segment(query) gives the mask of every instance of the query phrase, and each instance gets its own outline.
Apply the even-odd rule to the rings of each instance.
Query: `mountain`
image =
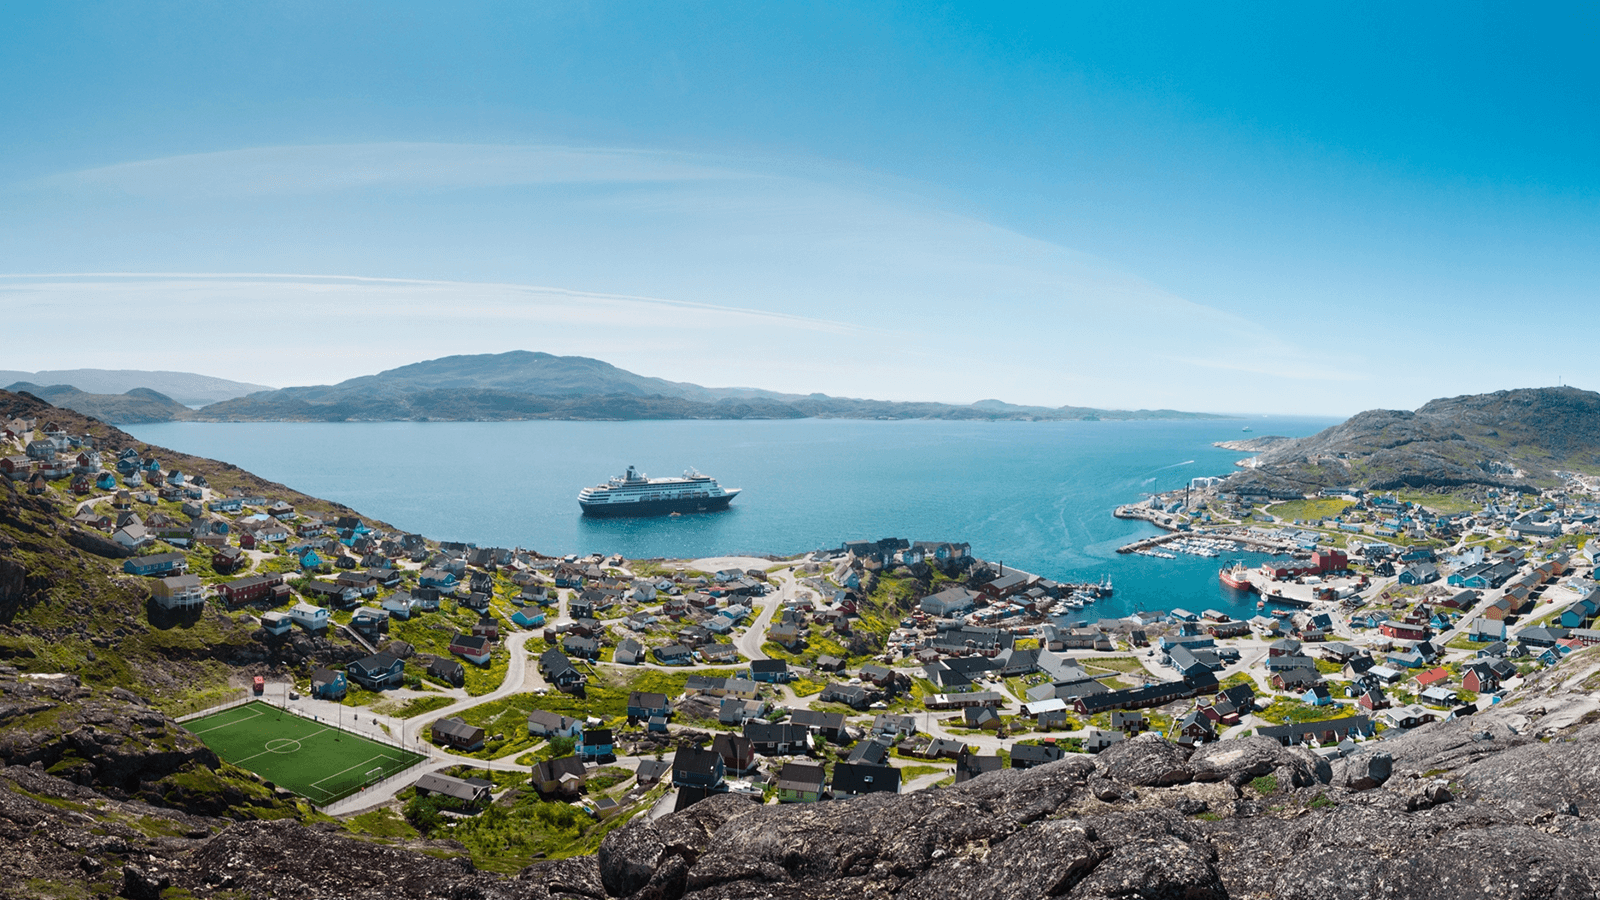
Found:
[[[1531,491],[1558,483],[1561,471],[1600,473],[1600,394],[1569,387],[1512,390],[1434,400],[1415,410],[1368,410],[1308,438],[1277,442],[1264,449],[1245,472],[1233,476],[1235,483],[1258,483],[1295,490],[1347,485],[1375,489],[1481,486]]]
[[[188,406],[210,403],[271,389],[267,386],[190,373],[167,371],[77,369],[34,372],[0,371],[0,383],[23,382],[51,385],[70,385],[90,394],[119,394],[140,388],[156,391]]]
[[[121,394],[101,394],[87,393],[71,385],[42,386],[26,382],[19,382],[6,387],[7,391],[28,393],[61,407],[111,423],[135,424],[189,419],[191,411],[188,407],[159,392],[146,388],[136,388]]]
[[[444,357],[333,384],[284,388],[216,403],[199,410],[193,418],[209,421],[357,421],[573,419],[779,419],[803,417],[997,419],[1132,419],[1209,417],[1201,414],[1162,410],[1117,411],[1085,408],[1018,406],[991,400],[970,405],[882,401],[780,393],[750,388],[714,388],[638,375],[592,358],[517,351],[499,354]]]

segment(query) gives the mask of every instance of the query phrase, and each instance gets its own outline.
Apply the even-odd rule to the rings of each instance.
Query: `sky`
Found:
[[[1572,4],[1149,4],[268,2],[9,4],[0,13],[0,369],[137,368],[190,371],[276,386],[327,383],[439,356],[524,349],[594,357],[642,374],[702,384],[885,399],[1332,415],[1376,407],[1412,408],[1435,397],[1562,383],[1600,389],[1600,361],[1585,341],[1600,307],[1600,98],[1600,6]]]

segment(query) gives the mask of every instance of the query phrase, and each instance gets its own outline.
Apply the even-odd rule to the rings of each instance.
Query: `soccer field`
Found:
[[[426,757],[334,728],[331,724],[309,720],[258,701],[183,723],[224,761],[236,765],[320,805],[327,805],[408,767]]]

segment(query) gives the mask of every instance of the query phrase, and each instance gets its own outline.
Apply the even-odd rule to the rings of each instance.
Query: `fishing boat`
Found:
[[[1235,560],[1219,569],[1219,578],[1223,585],[1235,590],[1252,592],[1256,590],[1255,586],[1248,580],[1248,570],[1240,560]]]

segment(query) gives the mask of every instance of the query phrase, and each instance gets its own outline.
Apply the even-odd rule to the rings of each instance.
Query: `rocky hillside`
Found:
[[[1348,485],[1372,489],[1451,487],[1479,485],[1527,491],[1556,483],[1558,471],[1600,472],[1600,393],[1565,387],[1515,390],[1432,401],[1415,411],[1371,410],[1307,438],[1273,444],[1260,451],[1256,467],[1234,477],[1240,482],[1312,491],[1323,487]]]
[[[19,382],[8,386],[7,391],[32,394],[58,407],[66,408],[103,421],[124,424],[134,424],[188,419],[191,410],[167,396],[146,388],[136,388],[121,394],[104,394],[88,393],[70,385],[42,386],[28,382]]]
[[[15,896],[110,894],[155,897],[163,887],[197,897],[414,898],[838,898],[1300,898],[1593,898],[1600,889],[1600,726],[1591,693],[1600,677],[1600,650],[1577,653],[1502,704],[1476,717],[1427,725],[1332,763],[1261,737],[1227,741],[1191,752],[1149,735],[1032,770],[1003,770],[948,789],[792,806],[761,806],[733,795],[721,795],[656,821],[637,820],[607,836],[597,855],[535,864],[509,879],[475,872],[449,841],[421,846],[356,836],[333,824],[307,826],[291,821],[242,822],[156,809],[29,768],[0,769],[0,891]]]

